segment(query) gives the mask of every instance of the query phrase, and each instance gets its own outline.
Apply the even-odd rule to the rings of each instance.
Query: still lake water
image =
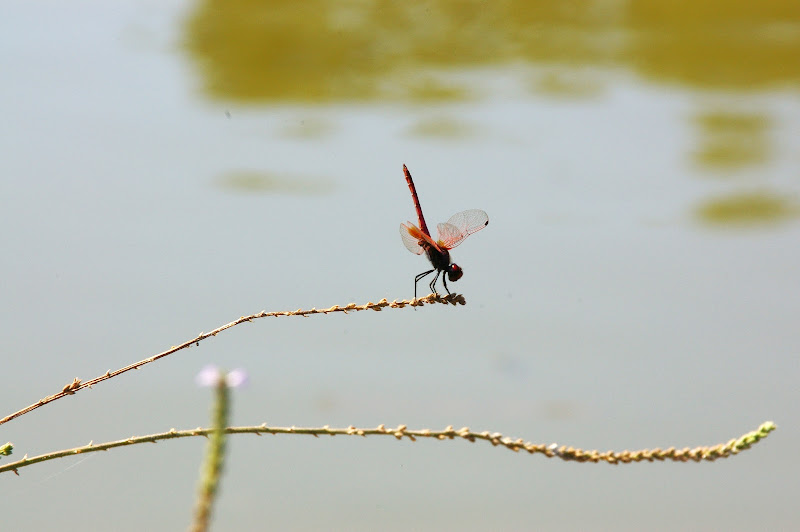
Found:
[[[234,437],[215,514],[216,530],[288,529],[305,530],[654,530],[787,529],[797,527],[800,352],[800,6],[792,2],[619,2],[528,3],[424,2],[402,7],[382,2],[85,2],[8,2],[0,25],[3,117],[0,143],[4,350],[0,392],[6,415],[60,389],[75,377],[86,380],[156,353],[248,313],[411,298],[413,277],[428,265],[401,245],[397,227],[415,214],[400,168],[410,166],[430,226],[468,207],[487,210],[491,224],[452,253],[466,275],[450,287],[465,295],[468,305],[256,321],[2,425],[2,440],[15,443],[13,459],[83,444],[208,424],[209,391],[195,387],[194,375],[207,363],[248,369],[250,386],[234,393],[233,424],[468,427],[600,451],[722,443],[773,419],[780,429],[747,453],[716,463],[612,466],[566,463],[465,442],[402,441],[376,438]],[[129,448],[40,464],[0,477],[2,530],[176,530],[189,524],[204,439]]]

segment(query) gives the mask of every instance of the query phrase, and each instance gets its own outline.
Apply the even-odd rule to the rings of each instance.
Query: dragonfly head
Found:
[[[461,267],[454,263],[451,263],[448,267],[447,271],[448,279],[452,282],[459,280],[463,275],[463,271]]]

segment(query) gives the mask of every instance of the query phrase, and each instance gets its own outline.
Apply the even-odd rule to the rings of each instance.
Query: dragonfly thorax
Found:
[[[423,241],[419,243],[425,250],[427,256],[432,265],[436,270],[443,271],[448,271],[450,266],[450,255],[448,249],[437,249],[428,243]]]
[[[463,276],[463,271],[461,267],[454,263],[450,263],[450,255],[448,249],[437,249],[423,241],[424,242],[419,243],[425,247],[427,256],[435,269],[446,273],[449,280],[455,282]]]

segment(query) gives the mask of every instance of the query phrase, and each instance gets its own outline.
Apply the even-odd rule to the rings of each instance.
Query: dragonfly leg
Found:
[[[443,280],[443,284],[446,291],[448,295],[451,295],[447,286],[446,280],[447,276],[446,274],[444,275],[442,275]]]
[[[435,288],[435,284],[441,272],[441,270],[436,270],[436,274],[433,280],[429,285],[430,288],[433,294],[438,296],[438,294]]]
[[[436,270],[432,269],[425,272],[418,274],[415,278],[414,297],[415,301],[417,297],[417,284],[419,280],[420,280],[434,271]]]

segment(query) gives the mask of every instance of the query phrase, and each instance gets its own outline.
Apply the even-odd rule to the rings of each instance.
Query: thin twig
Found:
[[[377,303],[369,302],[363,305],[358,305],[351,303],[343,307],[337,305],[324,309],[318,309],[314,308],[307,310],[262,312],[240,318],[206,333],[201,333],[195,338],[148,358],[113,371],[109,370],[104,374],[87,381],[76,378],[70,383],[64,386],[61,391],[46,397],[29,406],[0,419],[0,425],[51,402],[119,375],[138,368],[193,345],[198,345],[202,341],[234,326],[260,318],[284,316],[306,316],[314,314],[326,314],[338,312],[347,313],[353,311],[371,310],[380,311],[384,308],[402,308],[406,306],[422,306],[426,304],[441,303],[455,305],[465,305],[464,295],[454,294],[443,296],[431,294],[423,298],[388,302],[385,298]]]
[[[326,435],[369,436],[392,436],[399,440],[406,438],[414,442],[418,438],[430,438],[441,440],[464,439],[468,441],[484,440],[495,446],[501,446],[516,452],[521,450],[533,454],[539,453],[549,458],[560,458],[566,461],[589,462],[606,462],[610,464],[620,464],[647,461],[665,461],[688,462],[713,461],[720,458],[726,458],[748,449],[776,429],[776,425],[769,420],[755,430],[721,444],[691,448],[646,449],[635,451],[606,451],[586,450],[554,444],[537,444],[507,437],[497,432],[472,432],[467,426],[457,430],[450,426],[441,431],[432,431],[428,429],[410,430],[404,424],[392,429],[381,425],[375,428],[332,428],[326,426],[318,428],[282,427],[269,427],[265,424],[258,426],[230,427],[224,430],[228,434],[303,434],[317,437]],[[199,428],[191,430],[177,431],[173,429],[164,433],[137,437],[96,445],[91,442],[87,445],[28,458],[27,455],[19,461],[0,466],[0,472],[15,471],[26,466],[58,458],[91,452],[103,451],[118,447],[143,443],[155,443],[161,440],[212,435],[214,429]]]

